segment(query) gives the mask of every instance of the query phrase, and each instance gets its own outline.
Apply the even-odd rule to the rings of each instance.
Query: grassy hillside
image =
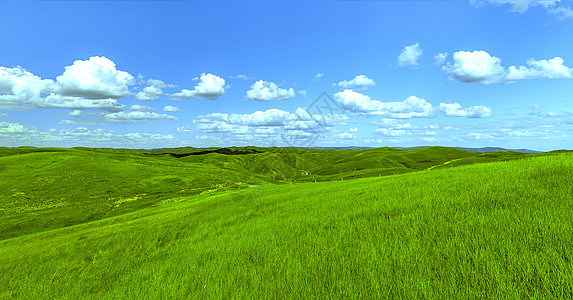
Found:
[[[130,212],[164,202],[178,201],[186,197],[212,191],[241,187],[241,181],[258,179],[246,174],[205,164],[189,163],[183,164],[173,157],[146,157],[140,154],[117,152],[102,152],[71,149],[35,149],[41,151],[32,151],[25,149],[17,154],[0,157],[0,238],[8,238],[30,233],[69,226]],[[227,178],[233,178],[237,181],[227,184]]]
[[[406,173],[424,169],[454,159],[476,156],[476,153],[449,148],[434,147],[404,151],[388,148],[362,150],[323,150],[291,148],[230,147],[221,149],[211,148],[185,148],[146,150],[99,148],[79,148],[71,149],[21,147],[17,148],[0,148],[0,239],[7,238],[84,223],[122,214],[166,202],[179,201],[191,196],[223,190],[231,190],[255,185],[300,182],[328,181]]]
[[[421,151],[401,162],[426,170],[390,176],[326,182],[268,185],[231,191],[220,191],[186,198],[181,201],[145,207],[132,212],[70,227],[30,234],[0,241],[0,298],[44,299],[159,298],[385,298],[566,298],[573,298],[573,244],[571,211],[573,207],[573,155],[569,153],[526,157],[518,160],[429,169],[435,164],[423,161],[428,155]],[[1,161],[5,170],[10,168],[3,157]],[[134,166],[133,176],[143,171]],[[171,163],[167,160],[161,162],[163,169]],[[441,164],[458,158],[447,157]],[[37,168],[43,161],[41,155],[38,159]],[[345,162],[333,156],[332,161]],[[142,175],[136,182],[148,178]]]

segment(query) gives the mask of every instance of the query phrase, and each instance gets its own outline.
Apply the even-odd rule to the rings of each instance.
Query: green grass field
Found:
[[[315,150],[276,148],[232,148],[229,153],[196,154],[196,148],[145,150],[0,148],[0,299],[238,299],[347,298],[460,299],[573,298],[573,153],[518,154],[513,152],[478,153],[442,147],[405,150],[386,148],[363,150]]]

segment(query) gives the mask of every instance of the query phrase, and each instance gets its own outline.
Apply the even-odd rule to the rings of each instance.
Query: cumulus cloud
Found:
[[[343,115],[334,115],[326,117],[321,114],[310,114],[302,108],[298,108],[294,113],[289,112],[278,109],[269,109],[265,111],[258,111],[248,114],[237,114],[213,113],[199,117],[194,122],[199,130],[209,133],[216,133],[249,134],[266,135],[275,133],[277,127],[286,131],[301,131],[314,133],[327,131],[327,128],[341,124],[347,120],[347,117]]]
[[[202,73],[200,77],[198,78],[199,82],[197,86],[194,87],[194,90],[183,89],[178,93],[170,94],[170,96],[177,98],[182,98],[189,99],[197,97],[210,99],[215,100],[222,96],[225,92],[227,88],[225,85],[225,80],[222,78],[213,74],[207,73]]]
[[[132,105],[131,108],[132,112],[133,111],[151,112],[155,110],[154,108],[148,106],[140,105]]]
[[[260,80],[251,85],[251,90],[247,91],[246,98],[261,101],[284,100],[295,97],[295,92],[293,88],[286,89],[280,88],[273,82],[269,82]]]
[[[356,138],[356,136],[348,132],[345,132],[341,133],[337,135],[336,136],[336,137],[344,139],[352,139]]]
[[[320,80],[324,75],[323,73],[316,73],[318,74],[314,75],[313,80],[314,81],[316,82]]]
[[[347,89],[341,92],[334,94],[334,99],[346,109],[358,113],[381,116],[389,118],[403,118],[426,117],[433,117],[433,108],[431,104],[420,98],[412,96],[401,102],[383,102],[371,99],[369,96]]]
[[[36,130],[32,127],[25,126],[21,124],[17,123],[4,122],[0,122],[0,138],[2,135],[9,134],[14,134],[31,132],[35,132]]]
[[[398,66],[403,67],[407,66],[416,65],[418,64],[417,61],[422,55],[424,51],[420,48],[418,43],[416,43],[405,47],[401,52],[401,53],[398,57]]]
[[[139,83],[145,83],[149,86],[144,87],[143,90],[135,94],[134,99],[142,101],[153,101],[158,100],[163,93],[162,88],[173,88],[177,86],[172,84],[167,84],[161,80],[155,79],[150,79],[145,82],[144,80]]]
[[[177,127],[176,131],[177,130],[179,132],[191,132],[194,130],[190,127],[182,126],[181,127]]]
[[[53,83],[53,81],[48,79],[42,79],[23,68],[19,66],[13,68],[9,68],[0,66],[0,109],[19,109],[24,108],[40,98],[47,86]]]
[[[546,10],[548,14],[555,17],[559,20],[563,20],[570,17],[573,17],[573,10],[566,6],[560,5],[561,0],[470,0],[470,3],[477,7],[483,7],[487,5],[494,5],[498,6],[507,4],[512,6],[511,7],[510,11],[522,13],[526,12],[530,7],[540,7]]]
[[[198,129],[206,133],[222,133],[243,134],[248,132],[248,126],[244,125],[227,124],[227,123],[218,121],[210,122],[203,120],[197,125]]]
[[[173,88],[178,86],[171,84],[167,84],[161,80],[154,79],[150,79],[146,82],[149,86],[153,86],[157,88]]]
[[[179,107],[171,106],[165,106],[163,109],[164,111],[169,112],[179,112],[180,110],[180,108]]]
[[[447,58],[448,54],[447,52],[445,53],[438,53],[438,54],[434,56],[434,60],[436,65],[443,65]]]
[[[288,121],[295,120],[296,116],[289,112],[278,109],[269,109],[265,111],[259,111],[249,114],[237,114],[217,113],[213,113],[200,117],[199,124],[202,120],[223,122],[228,124],[237,125],[260,126],[282,126],[286,125]]]
[[[380,128],[373,131],[377,134],[383,135],[386,136],[391,136],[395,137],[400,136],[410,135],[412,134],[408,131],[404,130],[398,130],[390,128]]]
[[[518,67],[512,66],[509,67],[506,77],[508,81],[515,81],[525,79],[548,78],[546,79],[573,78],[573,70],[570,68],[564,65],[564,60],[560,57],[556,57],[548,60],[539,60],[529,59],[526,63],[528,67],[522,66]]]
[[[376,85],[375,81],[371,79],[364,75],[359,75],[349,81],[345,80],[337,83],[336,85],[339,87],[344,88],[350,88],[365,89],[368,87],[374,86]]]
[[[459,81],[469,83],[478,83],[487,84],[504,82],[504,75],[505,71],[501,64],[501,58],[493,57],[488,53],[484,51],[475,51],[471,52],[467,51],[458,51],[453,54],[454,61],[447,63],[447,65],[442,68],[446,72],[453,78]]]
[[[160,96],[163,95],[163,91],[159,88],[155,86],[146,86],[148,87],[144,87],[143,91],[139,92],[134,96],[135,100],[146,101],[152,101],[159,100]]]
[[[52,91],[64,96],[77,97],[88,99],[117,99],[130,96],[129,87],[135,83],[135,78],[130,74],[126,72],[117,70],[114,62],[105,57],[94,56],[86,60],[77,60],[70,66],[65,67],[64,73],[56,78],[56,83],[51,86]]]
[[[117,70],[114,63],[104,57],[93,57],[86,61],[76,60],[73,65],[66,67],[65,73],[57,77],[57,81],[41,78],[20,67],[10,68],[0,67],[0,109],[56,108],[81,110],[82,109],[99,109],[109,111],[119,111],[125,106],[118,103],[116,99],[130,95],[128,88],[133,83],[134,79],[130,74]]]
[[[492,113],[490,107],[480,106],[472,106],[467,108],[463,108],[459,103],[445,104],[447,103],[440,103],[438,110],[442,112],[449,117],[459,117],[480,118],[489,117]]]
[[[135,121],[154,120],[166,119],[173,120],[179,119],[171,115],[163,114],[159,114],[154,112],[144,111],[135,111],[125,112],[121,112],[113,113],[106,113],[101,115],[106,121],[117,122]]]
[[[82,117],[83,115],[83,111],[81,110],[73,110],[72,112],[68,112],[67,115],[74,117]]]
[[[559,57],[547,60],[540,60],[530,59],[526,62],[527,66],[511,66],[507,69],[501,65],[501,59],[491,55],[484,51],[459,51],[454,53],[453,58],[453,62],[448,62],[442,69],[456,80],[467,83],[493,84],[500,83],[512,83],[520,80],[529,79],[538,79],[542,78],[551,79],[558,79],[573,78],[573,70],[564,65],[564,60]]]
[[[379,128],[374,131],[374,133],[385,136],[393,137],[408,136],[414,135],[423,136],[432,136],[438,134],[434,131],[425,129],[421,129],[409,123],[405,123],[401,124],[396,120],[392,119],[383,119],[376,123],[385,127]]]

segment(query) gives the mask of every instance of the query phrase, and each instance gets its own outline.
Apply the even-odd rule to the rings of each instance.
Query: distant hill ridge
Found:
[[[457,147],[451,147],[457,149],[464,150],[481,153],[485,152],[502,151],[509,151],[525,153],[543,153],[543,151],[539,151],[527,149],[509,149],[498,147],[483,147],[479,148]],[[313,149],[324,149],[345,150],[360,150],[373,149],[377,147],[368,147],[350,146],[348,147],[310,147]],[[430,147],[432,146],[418,146],[414,147],[391,147],[399,150],[408,150],[424,148]]]

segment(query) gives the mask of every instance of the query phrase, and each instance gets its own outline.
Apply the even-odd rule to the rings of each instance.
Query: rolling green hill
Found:
[[[185,148],[145,150],[136,149],[86,148],[71,149],[20,147],[16,148],[0,148],[0,235],[0,239],[69,226],[118,215],[167,202],[179,201],[195,195],[223,190],[246,188],[250,185],[346,180],[355,178],[376,177],[458,165],[518,158],[525,154],[513,152],[493,152],[481,154],[452,148],[432,147],[408,150],[385,148],[354,150],[243,147],[213,148]]]
[[[165,150],[161,153],[149,153],[145,150],[0,148],[0,283],[0,298],[33,299],[172,298],[434,298],[573,298],[573,217],[573,153],[517,154],[512,152],[479,154],[450,148],[432,147],[412,150],[381,149],[351,150],[261,148],[255,153],[208,153],[175,157]],[[378,177],[383,170],[389,170],[400,174]]]

